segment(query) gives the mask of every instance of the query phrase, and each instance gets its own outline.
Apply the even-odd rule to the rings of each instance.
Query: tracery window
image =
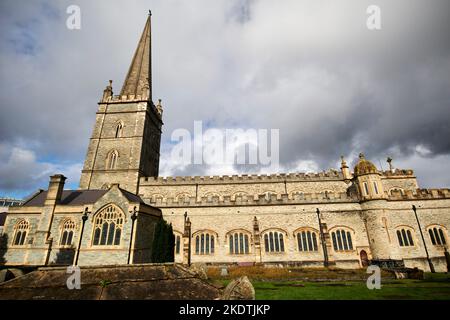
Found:
[[[15,233],[13,239],[13,245],[17,246],[21,246],[26,244],[25,239],[26,241],[27,234],[29,230],[29,224],[26,220],[22,220],[16,224],[14,228],[15,229]]]
[[[399,244],[402,247],[410,246],[414,246],[414,243],[411,231],[410,229],[401,228],[403,229],[398,229],[396,232]]]
[[[318,235],[315,231],[309,230],[302,230],[296,233],[298,248],[299,251],[318,251]]]
[[[69,219],[67,219],[64,223],[61,230],[60,243],[61,247],[62,246],[72,245],[72,242],[75,229],[75,224],[73,220]]]
[[[236,231],[229,234],[229,250],[230,254],[249,254],[249,240],[250,238],[248,233],[241,231]]]
[[[282,232],[276,231],[269,231],[264,234],[264,238],[265,250],[267,252],[284,252],[285,250],[284,240],[284,236]]]
[[[106,166],[107,169],[112,170],[116,168],[117,163],[119,156],[119,155],[117,150],[113,150],[108,154]]]
[[[334,231],[333,230],[332,235],[333,247],[335,251],[346,251],[353,250],[352,237],[350,231],[346,231],[345,229],[338,229]]]
[[[195,254],[199,255],[203,255],[214,254],[215,246],[215,236],[213,233],[205,231],[200,233],[195,236]]]
[[[428,231],[431,241],[433,245],[445,245],[446,243],[445,231],[441,227],[437,226],[436,226],[428,229]]]
[[[123,229],[124,216],[122,212],[119,208],[114,205],[110,205],[105,208],[95,215],[94,220],[93,246],[112,245],[116,246],[120,245],[122,229]]]

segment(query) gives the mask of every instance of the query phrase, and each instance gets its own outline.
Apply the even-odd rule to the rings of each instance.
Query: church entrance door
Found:
[[[365,250],[361,250],[360,253],[360,258],[362,267],[367,267],[369,264],[368,256]]]

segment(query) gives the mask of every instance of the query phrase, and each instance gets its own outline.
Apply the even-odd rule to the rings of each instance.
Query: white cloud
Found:
[[[81,163],[74,163],[65,165],[61,164],[57,165],[43,161],[38,161],[36,155],[32,150],[0,144],[0,157],[5,160],[0,163],[0,190],[2,190],[2,195],[8,194],[16,194],[21,196],[25,196],[38,188],[46,189],[48,185],[49,176],[58,173],[64,174],[68,179],[68,184],[73,187],[77,187],[81,169]]]
[[[429,161],[415,161],[417,171],[430,166],[448,168],[448,163],[440,163],[450,152],[450,118],[450,77],[450,45],[447,39],[449,2],[437,0],[433,7],[422,1],[378,1],[382,11],[382,30],[373,33],[366,29],[366,9],[370,1],[287,0],[282,2],[266,0],[196,0],[187,2],[168,0],[142,1],[78,0],[81,11],[81,31],[66,29],[66,9],[73,1],[25,1],[1,1],[0,9],[0,143],[28,151],[28,162],[33,170],[24,170],[10,162],[10,153],[0,155],[3,168],[8,163],[11,182],[2,182],[6,191],[19,187],[16,181],[22,181],[24,188],[36,188],[41,174],[70,167],[83,161],[93,126],[98,100],[109,79],[113,79],[114,93],[119,92],[145,21],[150,4],[153,14],[153,99],[163,98],[164,116],[161,174],[212,174],[246,172],[246,168],[233,166],[185,166],[175,161],[166,161],[171,149],[170,136],[175,128],[191,128],[195,120],[202,120],[217,128],[280,128],[280,170],[323,170],[335,165],[341,154],[345,154],[349,163],[362,151],[370,159],[385,158],[390,150],[397,149],[396,158],[406,158],[422,151]],[[450,170],[443,170],[439,177],[431,177],[438,183]]]

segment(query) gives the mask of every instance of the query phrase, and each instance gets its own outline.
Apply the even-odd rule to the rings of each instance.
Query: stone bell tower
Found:
[[[158,176],[160,151],[161,129],[163,124],[162,119],[162,108],[159,102],[157,107],[152,103],[151,56],[151,12],[147,20],[121,91],[119,96],[113,95],[112,80],[104,91],[96,115],[96,119],[80,180],[80,189],[97,189],[108,188],[111,184],[118,183],[120,187],[136,194],[139,187],[139,176]]]

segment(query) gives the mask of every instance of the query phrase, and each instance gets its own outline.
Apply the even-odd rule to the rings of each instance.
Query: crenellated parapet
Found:
[[[137,103],[143,106],[144,111],[148,106],[157,114],[159,118],[162,118],[162,110],[161,101],[159,98],[158,105],[155,106],[149,99],[148,94],[138,95],[131,94],[127,95],[110,95],[112,96],[105,95],[99,103],[100,107],[98,112],[106,112],[105,108],[101,105],[114,104]]]
[[[411,169],[398,169],[391,171],[392,170],[380,171],[380,172],[382,176],[387,177],[414,177],[414,171]]]
[[[275,194],[258,195],[254,196],[219,196],[197,197],[192,196],[180,197],[175,198],[171,197],[166,198],[162,197],[155,197],[144,199],[146,203],[156,207],[178,207],[201,206],[251,206],[274,205],[299,204],[326,203],[358,202],[358,198],[354,196],[350,196],[346,193],[305,193],[292,195],[282,194],[275,195]]]
[[[388,200],[416,200],[439,199],[450,199],[450,189],[416,189],[415,192],[411,190],[407,190],[402,192],[401,190],[393,190],[388,196]]]
[[[114,95],[105,97],[98,103],[116,103],[133,102],[137,102],[148,101],[149,96],[145,94],[143,95],[137,95],[132,94],[128,95]]]
[[[294,182],[317,181],[327,181],[332,180],[334,181],[343,180],[341,173],[335,170],[329,170],[331,171],[316,173],[285,173],[275,174],[259,175],[255,174],[249,175],[244,174],[240,175],[201,176],[186,176],[164,177],[141,177],[140,182],[141,186],[161,185],[210,184],[242,183],[262,183],[266,182],[270,183],[277,182]]]

